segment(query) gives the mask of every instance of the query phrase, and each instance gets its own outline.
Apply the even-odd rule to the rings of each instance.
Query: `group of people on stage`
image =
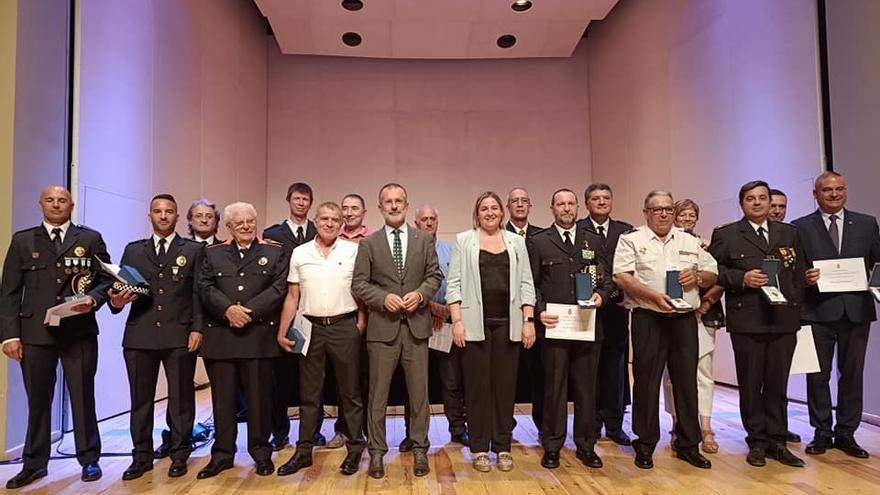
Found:
[[[452,244],[437,240],[438,211],[428,204],[415,209],[414,224],[407,223],[408,199],[404,186],[389,182],[377,194],[383,226],[373,232],[364,225],[366,202],[358,193],[318,204],[310,220],[314,192],[306,183],[293,183],[286,192],[291,216],[259,235],[257,210],[239,201],[219,210],[210,200],[196,200],[187,212],[189,236],[177,235],[178,205],[171,194],[157,194],[149,204],[152,236],[127,244],[119,265],[136,269],[148,284],[148,292],[120,284],[95,265],[111,261],[99,232],[70,222],[73,201],[65,187],[50,186],[41,191],[42,225],[15,233],[4,262],[0,302],[0,335],[5,355],[20,362],[29,408],[22,470],[5,485],[17,489],[45,476],[50,455],[50,413],[59,359],[71,400],[77,457],[84,482],[100,479],[100,444],[95,409],[95,378],[98,351],[96,311],[106,302],[114,315],[129,306],[122,345],[130,385],[133,458],[122,479],[133,480],[153,469],[155,456],[170,455],[169,477],[186,475],[195,413],[193,380],[197,355],[202,355],[211,384],[215,434],[210,461],[197,474],[208,479],[233,466],[238,419],[247,418],[247,448],[259,476],[276,472],[271,454],[289,444],[288,397],[297,390],[301,410],[294,455],[276,470],[285,477],[311,465],[314,446],[348,447],[340,472],[355,474],[367,449],[371,478],[385,477],[386,412],[392,378],[400,367],[406,383],[406,434],[399,451],[412,452],[414,476],[429,474],[428,360],[437,361],[451,440],[469,446],[476,471],[514,470],[511,442],[518,367],[532,389],[532,414],[543,450],[542,467],[556,469],[567,435],[568,401],[574,401],[573,436],[577,457],[587,468],[603,467],[594,445],[603,433],[616,444],[633,446],[636,467],[650,469],[660,436],[659,393],[665,380],[666,408],[674,418],[672,444],[676,457],[700,469],[712,466],[703,454],[719,450],[711,425],[715,331],[725,327],[731,333],[750,466],[764,466],[767,456],[789,466],[805,465],[785,444],[800,439],[788,430],[786,390],[798,330],[807,323],[812,329],[821,371],[807,376],[809,413],[815,433],[805,452],[818,455],[834,447],[854,457],[868,458],[853,436],[861,420],[864,364],[870,323],[877,318],[869,291],[824,292],[817,289],[821,274],[814,261],[842,258],[861,258],[867,271],[880,261],[880,235],[876,218],[846,209],[845,177],[828,171],[816,178],[813,192],[819,210],[785,224],[786,196],[760,180],[742,185],[738,196],[744,218],[715,229],[708,243],[694,233],[701,209],[692,199],[675,200],[668,191],[651,191],[644,199],[642,227],[611,219],[613,195],[608,184],[591,184],[583,196],[588,215],[579,219],[579,194],[560,188],[548,200],[554,223],[541,230],[528,222],[532,202],[525,188],[511,189],[505,201],[491,190],[475,198],[472,229],[459,233]],[[167,432],[159,449],[153,450],[154,397],[161,363],[168,382]],[[325,378],[331,368],[339,398],[339,413],[330,443],[322,436]],[[622,426],[625,407],[630,403],[629,342],[632,338],[632,442]],[[73,298],[72,316],[45,322],[47,309]],[[430,337],[451,327],[450,351],[428,349]],[[836,348],[839,382],[835,421],[829,382]],[[573,325],[590,337],[561,337]],[[226,242],[216,237],[221,222],[229,230]],[[586,330],[576,315],[594,313]]]

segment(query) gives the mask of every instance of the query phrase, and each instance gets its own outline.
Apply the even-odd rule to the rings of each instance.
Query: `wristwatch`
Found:
[[[535,320],[536,319],[532,316],[528,317],[527,316],[524,320],[524,322],[534,322]]]

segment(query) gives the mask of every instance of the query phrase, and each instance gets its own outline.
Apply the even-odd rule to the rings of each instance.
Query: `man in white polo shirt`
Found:
[[[350,434],[347,442],[348,454],[340,467],[342,474],[351,475],[357,472],[365,443],[362,435],[363,407],[359,381],[362,332],[365,326],[365,314],[359,310],[351,291],[351,283],[358,247],[355,243],[338,239],[342,218],[341,208],[335,202],[324,202],[317,209],[315,219],[317,234],[315,239],[295,248],[291,256],[287,295],[283,306],[278,335],[278,343],[286,352],[292,352],[295,342],[287,338],[287,332],[298,310],[313,324],[307,355],[299,359],[300,383],[300,425],[296,453],[277,470],[280,476],[290,475],[312,464],[312,451],[322,399],[325,364],[327,357],[332,362],[339,387],[340,399]]]

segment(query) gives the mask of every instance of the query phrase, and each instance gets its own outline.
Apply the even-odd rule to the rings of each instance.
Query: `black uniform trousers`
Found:
[[[363,429],[363,413],[364,405],[360,389],[361,367],[360,361],[363,338],[356,326],[356,318],[352,316],[328,326],[313,322],[311,337],[307,356],[299,356],[300,406],[299,438],[297,449],[310,451],[314,446],[314,436],[317,431],[320,410],[323,406],[323,395],[326,365],[328,357],[332,364],[338,385],[340,402],[343,406],[346,427],[351,426],[351,431],[357,433],[347,438],[348,451],[362,451],[366,445],[363,436],[359,434]]]
[[[433,359],[437,364],[442,392],[444,411],[448,424],[448,429],[451,435],[458,436],[467,433],[466,418],[466,408],[464,392],[463,371],[463,349],[453,344],[448,354],[434,350],[429,351],[429,359]],[[514,367],[514,378],[516,372]]]
[[[123,353],[129,380],[131,404],[130,428],[133,444],[133,461],[140,463],[152,463],[153,453],[154,403],[160,365],[164,366],[168,389],[167,418],[170,431],[169,453],[172,460],[187,460],[192,452],[192,431],[195,414],[194,377],[196,362],[196,354],[188,352],[187,348],[157,349],[140,349],[124,348]]]
[[[57,363],[60,359],[64,375],[64,379],[70,398],[77,461],[82,465],[98,462],[101,450],[101,444],[96,417],[94,380],[97,368],[98,350],[97,335],[57,345],[32,345],[24,344],[21,365],[24,384],[28,400],[28,425],[22,457],[24,469],[46,469],[50,457],[51,439],[51,406],[55,388]]]
[[[239,387],[243,390],[248,411],[247,426],[248,438],[247,442],[249,455],[256,461],[270,460],[272,451],[268,441],[272,430],[271,418],[273,372],[271,358],[249,358],[247,359],[204,359],[211,385],[215,435],[212,451],[212,460],[219,462],[233,459],[236,451],[237,425],[235,416],[237,391]]]
[[[832,437],[851,438],[861,422],[864,384],[863,377],[870,323],[854,323],[844,320],[839,322],[825,323],[810,322],[821,371],[807,375],[807,395],[810,420],[817,436]],[[829,385],[833,363],[835,345],[837,346],[838,386],[836,413],[836,425],[832,421],[832,399]]]
[[[545,451],[557,452],[563,448],[567,431],[568,407],[568,398],[570,389],[574,406],[573,439],[578,450],[592,450],[597,440],[596,390],[596,379],[601,349],[601,342],[590,342],[554,339],[544,339],[542,350],[545,384],[542,434],[542,445]]]
[[[510,325],[508,319],[497,319],[490,321],[484,321],[485,340],[481,341],[467,341],[462,353],[462,363],[464,371],[464,395],[466,403],[471,453],[492,452],[510,452],[511,444],[519,348],[523,345],[510,340]]]
[[[778,445],[785,445],[788,430],[787,413],[787,386],[792,359],[797,340],[796,333],[762,334],[731,333],[740,398],[740,409],[742,422],[747,434],[746,441],[749,447],[768,448]]]
[[[545,388],[544,379],[544,367],[542,359],[543,337],[543,327],[540,327],[540,322],[536,321],[535,323],[537,335],[534,343],[530,349],[522,349],[520,355],[521,363],[520,367],[521,373],[519,373],[518,380],[525,380],[528,385],[532,408],[531,415],[535,426],[539,435],[542,435],[544,399],[544,392]]]
[[[701,438],[698,416],[697,387],[697,371],[699,347],[695,313],[662,313],[636,308],[632,312],[633,382],[632,430],[638,438],[632,443],[637,452],[653,453],[660,436],[659,411],[659,393],[664,367],[668,368],[671,381],[675,392],[674,399],[677,418],[675,448],[679,450],[696,450]]]
[[[598,309],[597,317],[601,319],[601,323],[604,333],[599,360],[597,386],[598,390],[597,395],[598,429],[604,426],[607,434],[622,430],[622,426],[625,407],[629,401],[629,384],[628,363],[629,341],[629,312],[624,308],[616,306]]]

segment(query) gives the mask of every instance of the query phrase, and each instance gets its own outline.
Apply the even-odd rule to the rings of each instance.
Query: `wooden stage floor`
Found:
[[[181,479],[167,478],[168,459],[156,462],[155,469],[138,480],[123,482],[120,476],[130,462],[130,457],[106,457],[101,460],[104,476],[99,482],[83,483],[79,480],[80,467],[74,459],[52,460],[49,466],[49,476],[19,491],[23,493],[60,495],[65,494],[278,494],[297,493],[320,494],[478,494],[501,495],[526,494],[615,494],[619,493],[758,494],[880,493],[880,428],[865,424],[858,430],[857,439],[873,456],[867,460],[853,459],[834,449],[819,457],[804,455],[805,443],[789,445],[792,451],[806,460],[806,469],[788,468],[768,459],[766,468],[754,468],[745,463],[746,448],[737,407],[737,391],[721,386],[716,390],[714,426],[721,449],[719,454],[707,455],[714,463],[710,471],[696,469],[673,457],[665,432],[654,456],[655,469],[642,471],[633,465],[632,449],[603,440],[596,447],[606,466],[601,469],[587,469],[575,457],[569,433],[560,468],[552,471],[540,467],[541,451],[534,425],[526,411],[518,411],[513,452],[516,468],[510,473],[493,472],[481,474],[471,469],[469,452],[460,445],[448,443],[445,418],[441,415],[432,416],[430,435],[432,446],[430,451],[431,473],[422,479],[412,476],[412,454],[399,454],[394,447],[386,457],[386,479],[374,480],[366,475],[368,460],[366,453],[358,475],[347,477],[339,474],[338,467],[344,456],[344,450],[316,449],[313,467],[288,477],[255,476],[251,460],[244,447],[244,424],[240,430],[236,467],[212,479],[196,480],[196,472],[208,462],[210,445],[197,450],[190,461],[190,473]],[[127,414],[100,423],[104,452],[126,452],[130,450]],[[790,427],[807,441],[813,436],[804,405],[790,404]],[[197,395],[197,419],[204,422],[210,418],[210,390],[202,390]],[[403,435],[403,418],[393,417],[388,424],[389,445],[397,446]],[[0,466],[0,479],[4,482],[21,468],[19,464]],[[274,457],[277,466],[293,455],[293,447],[288,447]],[[67,434],[60,449],[65,452],[73,451],[73,437]],[[330,439],[334,420],[327,419],[322,432]],[[662,432],[669,431],[670,421],[664,412],[661,419]],[[164,422],[164,405],[157,403],[156,418]],[[292,431],[296,432],[298,422],[293,420]],[[626,430],[631,432],[627,415]]]

